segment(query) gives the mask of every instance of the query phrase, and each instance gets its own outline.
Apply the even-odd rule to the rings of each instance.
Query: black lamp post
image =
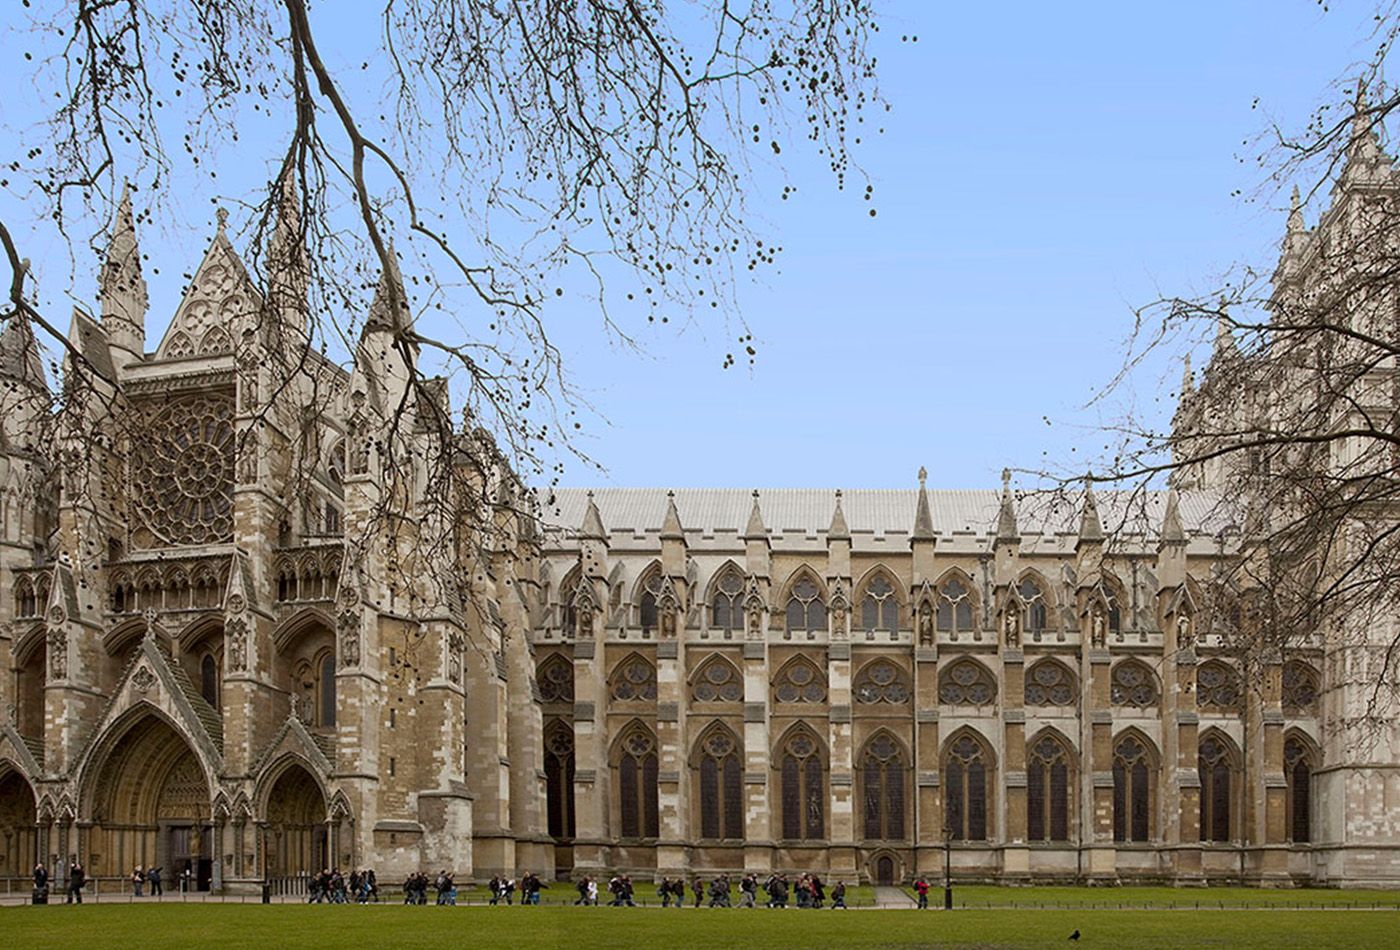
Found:
[[[945,841],[945,876],[944,899],[944,910],[953,910],[953,895],[951,883],[951,842],[954,830],[945,826],[943,830]]]

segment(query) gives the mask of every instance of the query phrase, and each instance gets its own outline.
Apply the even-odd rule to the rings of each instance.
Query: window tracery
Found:
[[[971,632],[973,628],[973,609],[969,590],[959,579],[954,578],[947,581],[939,588],[936,609],[936,625],[940,632],[954,633]]]
[[[1022,580],[1016,591],[1023,606],[1025,617],[1025,630],[1038,641],[1048,625],[1048,610],[1042,589],[1034,580],[1028,577]]]
[[[1024,696],[1026,705],[1046,707],[1055,706],[1070,706],[1075,703],[1076,695],[1075,677],[1059,662],[1047,659],[1038,662],[1031,667],[1026,682]]]
[[[824,837],[825,796],[824,791],[824,768],[817,741],[804,731],[799,731],[785,742],[780,760],[783,839],[792,840],[816,840]]]
[[[634,655],[621,662],[611,677],[610,694],[614,700],[626,702],[632,701],[653,702],[657,699],[657,678],[655,666],[641,656]]]
[[[864,806],[864,838],[877,840],[903,840],[905,835],[906,770],[900,747],[890,735],[880,732],[868,742],[862,760],[862,778]]]
[[[1069,797],[1070,754],[1066,746],[1052,737],[1047,736],[1036,741],[1030,751],[1027,774],[1028,838],[1032,841],[1069,841]]]
[[[736,703],[743,701],[743,684],[738,672],[733,665],[722,657],[712,657],[700,670],[692,689],[692,699],[699,703]]]
[[[827,617],[826,606],[821,597],[821,591],[817,584],[809,577],[803,575],[792,587],[786,609],[786,624],[788,633],[825,630],[827,626]]]
[[[947,752],[944,765],[945,803],[945,826],[954,841],[982,841],[987,839],[987,830],[989,771],[988,757],[983,745],[970,735],[962,735],[953,741]]]
[[[779,703],[794,703],[817,704],[825,702],[827,697],[825,677],[817,667],[805,658],[799,657],[790,662],[779,671],[774,683],[774,700]]]
[[[880,631],[894,631],[898,629],[899,604],[894,588],[882,573],[873,578],[867,586],[862,603],[862,629],[867,632]]]
[[[939,697],[941,702],[946,705],[986,705],[996,698],[996,685],[989,671],[982,664],[970,659],[964,658],[956,661],[946,668],[940,676]]]
[[[542,701],[546,703],[560,703],[573,704],[575,696],[574,675],[573,666],[563,655],[556,653],[544,661],[540,666],[537,679]]]
[[[556,838],[572,838],[575,833],[575,806],[574,789],[575,755],[573,731],[571,725],[565,719],[555,718],[546,728],[544,732],[547,818],[547,826],[550,835]]]
[[[653,838],[659,835],[658,778],[658,758],[655,736],[641,724],[634,724],[623,736],[620,745],[620,757],[618,767],[620,830],[623,838]]]
[[[1198,771],[1200,783],[1200,839],[1206,842],[1223,843],[1231,840],[1231,811],[1233,792],[1233,765],[1231,751],[1227,745],[1216,736],[1208,735],[1199,745]]]
[[[1319,681],[1316,671],[1307,663],[1295,659],[1284,664],[1282,672],[1282,704],[1284,711],[1294,715],[1315,715],[1317,698],[1319,690]]]
[[[716,582],[711,602],[711,628],[732,634],[745,628],[745,614],[743,606],[744,577],[732,567],[725,570]]]
[[[1296,736],[1289,736],[1284,745],[1284,770],[1288,788],[1286,821],[1291,841],[1295,843],[1308,843],[1311,839],[1310,828],[1311,777],[1313,768],[1312,755],[1308,747]]]
[[[195,545],[228,540],[232,535],[232,499],[234,454],[233,401],[223,396],[201,395],[167,401],[147,412],[143,451],[132,454],[132,505],[135,516],[157,541],[172,545]]]
[[[1150,753],[1146,746],[1134,736],[1130,735],[1121,739],[1115,748],[1113,767],[1114,792],[1113,817],[1114,841],[1141,843],[1150,841]]]
[[[1138,660],[1125,660],[1114,666],[1111,677],[1111,701],[1113,705],[1146,708],[1154,706],[1159,702],[1153,672]]]
[[[1238,711],[1242,693],[1239,677],[1235,670],[1220,661],[1211,661],[1201,665],[1197,671],[1197,703],[1202,710]]]
[[[659,571],[653,571],[644,579],[638,605],[638,619],[644,636],[649,636],[659,625],[660,611],[659,607],[660,597],[665,581]]]
[[[877,659],[867,664],[862,668],[853,685],[853,693],[858,703],[868,705],[884,703],[891,704],[902,704],[910,701],[912,697],[907,675],[899,666],[889,660]]]
[[[702,738],[700,745],[699,778],[700,790],[701,837],[709,839],[740,839],[744,837],[744,801],[742,765],[737,743],[732,733],[723,728],[715,728]]]

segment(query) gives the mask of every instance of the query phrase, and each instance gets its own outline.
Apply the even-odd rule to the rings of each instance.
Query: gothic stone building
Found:
[[[86,447],[62,430],[47,438],[48,394],[28,326],[12,320],[0,338],[0,656],[6,717],[0,727],[0,877],[78,856],[97,876],[122,878],[137,863],[191,868],[202,886],[234,890],[328,866],[375,866],[386,880],[414,868],[454,867],[462,879],[530,868],[567,875],[625,869],[639,875],[813,869],[832,879],[894,881],[941,870],[946,853],[959,877],[1004,880],[1400,884],[1400,744],[1390,732],[1369,746],[1348,736],[1367,685],[1338,676],[1357,640],[1321,629],[1245,664],[1204,611],[1202,588],[1222,550],[1212,512],[1227,477],[1214,469],[1183,473],[1172,490],[1148,497],[1144,524],[1106,536],[1125,500],[1085,492],[1070,505],[1034,508],[1010,491],[896,491],[561,490],[540,503],[538,517],[475,511],[465,530],[491,539],[441,565],[404,564],[401,533],[367,532],[367,519],[386,492],[385,445],[416,458],[415,426],[385,431],[388,407],[410,404],[392,358],[385,275],[349,372],[321,360],[279,380],[277,343],[305,331],[298,293],[259,295],[220,229],[161,343],[145,351],[145,297],[129,204],[122,204],[103,277],[100,317],[74,314],[73,349],[121,386],[120,400],[94,382],[84,409],[111,434]],[[1353,203],[1397,190],[1389,162],[1368,139],[1357,147],[1316,230],[1291,217],[1277,288],[1288,295],[1327,278],[1331,241]],[[1189,376],[1178,427],[1238,404],[1211,363],[1197,392]],[[1388,630],[1361,631],[1362,650],[1385,650]],[[125,416],[147,420],[147,437],[129,446]],[[1214,360],[1243,359],[1222,334]]]

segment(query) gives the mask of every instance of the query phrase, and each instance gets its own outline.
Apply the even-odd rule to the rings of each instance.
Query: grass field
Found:
[[[0,934],[7,948],[72,948],[235,947],[420,948],[442,950],[459,947],[523,950],[542,946],[586,950],[621,947],[672,950],[691,948],[911,948],[915,947],[1016,948],[1064,945],[1071,930],[1081,931],[1080,946],[1190,948],[1347,948],[1396,946],[1400,939],[1400,915],[1397,911],[1169,910],[1021,910],[937,912],[889,911],[646,910],[538,908],[258,905],[88,905],[81,907],[20,907],[0,909]]]

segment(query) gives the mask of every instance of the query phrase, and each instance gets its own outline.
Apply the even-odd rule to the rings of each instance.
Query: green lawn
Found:
[[[956,909],[1003,908],[1193,909],[1198,908],[1400,908],[1400,890],[1381,891],[1322,889],[1279,889],[1232,887],[1189,888],[1140,886],[1105,887],[1041,886],[1022,887],[954,885],[954,901]],[[940,882],[930,900],[941,906],[943,895]]]
[[[1062,944],[1073,929],[1082,931],[1080,946],[1190,948],[1349,948],[1395,945],[1400,921],[1396,911],[1241,911],[1050,910],[930,912],[904,911],[682,911],[552,908],[453,908],[389,906],[221,905],[88,905],[0,908],[0,931],[11,948],[72,948],[233,947],[420,948],[439,950],[462,946],[516,950],[543,947],[582,950],[638,947],[677,950],[688,948],[795,948],[1038,947]]]

